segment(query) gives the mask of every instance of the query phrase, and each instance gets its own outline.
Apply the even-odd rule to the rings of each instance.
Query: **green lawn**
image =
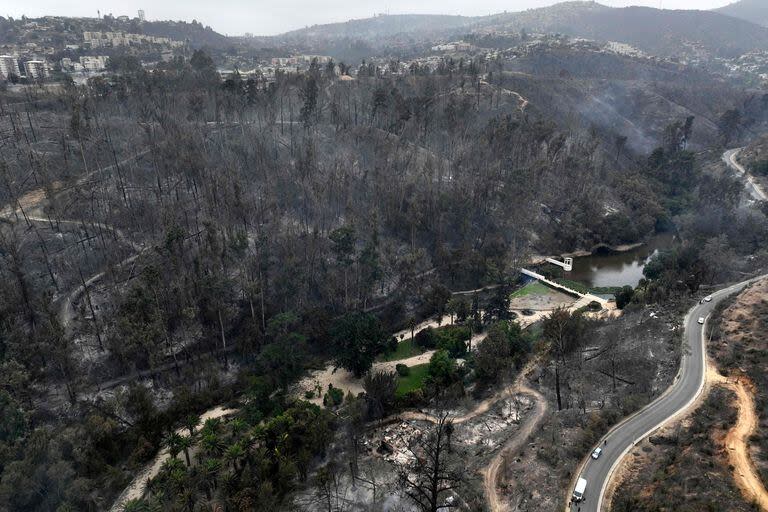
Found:
[[[581,293],[604,294],[610,294],[618,292],[622,287],[600,287],[590,288],[583,283],[563,278],[559,278],[554,280],[556,282]]]
[[[379,357],[379,361],[389,362],[392,361],[397,361],[415,356],[421,354],[422,350],[414,343],[413,339],[407,339],[397,344],[397,348],[393,353],[383,354]]]
[[[589,293],[589,288],[583,284],[583,283],[563,278],[559,278],[554,280],[555,282],[564,286],[580,293]]]
[[[396,392],[396,396],[403,396],[409,392],[418,389],[422,387],[427,376],[429,363],[421,364],[410,367],[410,374],[406,377],[399,377],[398,382],[398,386]]]
[[[544,295],[550,292],[551,289],[538,281],[532,281],[519,290],[517,290],[510,295],[512,299],[516,298],[523,297],[530,295]]]

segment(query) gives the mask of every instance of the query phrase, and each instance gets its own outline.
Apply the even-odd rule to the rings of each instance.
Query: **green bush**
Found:
[[[436,330],[437,338],[436,348],[447,351],[451,357],[456,358],[463,357],[467,352],[467,342],[471,336],[469,327],[452,325],[443,327]]]
[[[394,336],[390,336],[385,345],[385,353],[389,354],[394,353],[397,349],[399,344],[398,339]]]
[[[410,369],[407,365],[403,364],[397,364],[395,368],[398,375],[402,377],[406,377],[406,376],[410,375]]]
[[[624,286],[615,294],[617,309],[624,309],[632,300],[634,296],[634,289],[630,286]]]
[[[418,332],[414,337],[417,346],[424,350],[434,349],[436,347],[437,339],[435,333],[435,329],[428,327]]]
[[[343,402],[344,394],[342,390],[338,388],[333,387],[333,385],[329,384],[328,390],[324,396],[323,401],[323,405],[327,407],[335,407],[339,406]]]
[[[602,305],[597,301],[592,301],[587,305],[587,309],[591,311],[599,311],[602,309]]]
[[[431,327],[424,329],[415,335],[415,343],[423,350],[439,349],[447,351],[451,357],[455,358],[462,357],[467,354],[467,346],[466,342],[470,339],[470,330],[467,326],[451,325],[447,325],[436,329]]]

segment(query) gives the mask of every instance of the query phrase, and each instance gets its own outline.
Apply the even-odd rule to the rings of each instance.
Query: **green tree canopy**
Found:
[[[351,313],[336,321],[331,330],[333,344],[336,350],[336,364],[350,371],[358,378],[365,374],[370,369],[375,358],[384,348],[387,337],[382,328],[379,321],[372,315],[364,313]]]

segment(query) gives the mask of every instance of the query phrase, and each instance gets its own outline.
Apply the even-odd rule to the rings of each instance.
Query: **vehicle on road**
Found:
[[[704,298],[705,303],[706,302],[710,302],[712,301],[712,297],[713,296],[709,295]]]
[[[698,323],[703,325],[705,321],[704,317],[699,317],[698,319]]]
[[[591,457],[594,459],[598,459],[600,456],[602,452],[602,448],[598,447],[592,452]]]
[[[587,481],[583,478],[579,478],[578,480],[572,496],[573,501],[580,502],[584,500],[584,495],[587,483]]]

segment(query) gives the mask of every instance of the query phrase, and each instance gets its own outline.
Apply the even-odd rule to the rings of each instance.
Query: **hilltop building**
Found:
[[[94,72],[103,71],[106,67],[109,60],[109,56],[80,56],[80,63],[85,71],[90,72]]]
[[[8,80],[12,76],[20,77],[21,73],[19,67],[18,61],[15,56],[7,55],[0,55],[0,78]]]
[[[49,71],[48,66],[46,62],[41,60],[32,60],[24,62],[24,66],[25,72],[27,79],[42,80],[49,76]]]

